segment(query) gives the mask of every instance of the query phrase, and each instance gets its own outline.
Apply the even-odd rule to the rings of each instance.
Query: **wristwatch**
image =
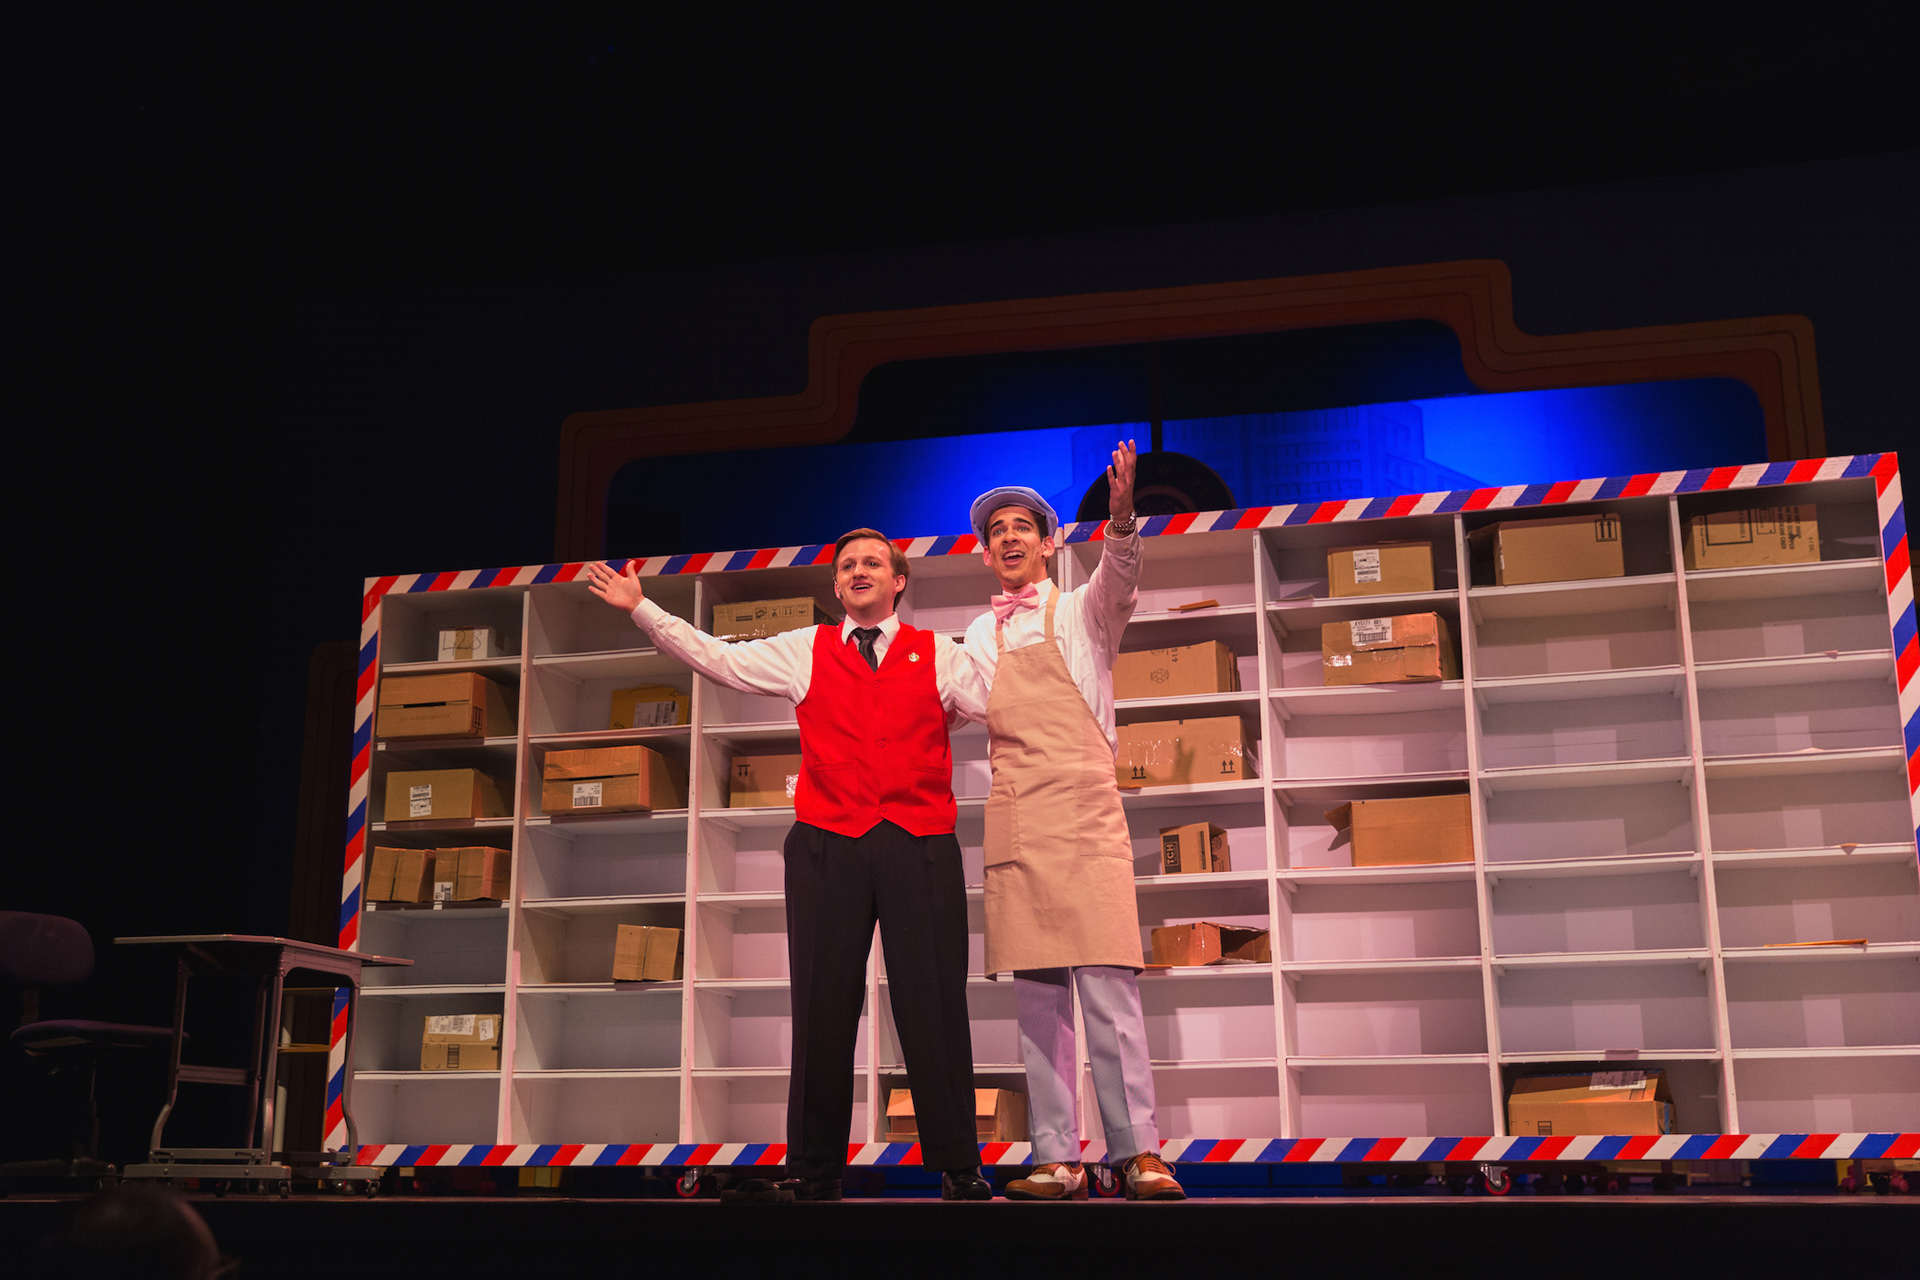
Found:
[[[1136,520],[1136,514],[1131,511],[1121,517],[1110,517],[1107,532],[1110,536],[1121,537],[1131,536],[1135,532]]]

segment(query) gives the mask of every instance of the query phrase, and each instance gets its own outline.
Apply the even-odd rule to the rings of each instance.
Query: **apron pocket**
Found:
[[[1109,858],[1132,863],[1134,855],[1125,815],[1117,789],[1110,781],[1103,780],[1076,785],[1074,803],[1078,832],[1077,849],[1081,856]]]
[[[983,851],[985,868],[1018,863],[1018,824],[1013,797],[1010,793],[990,795],[985,811]]]

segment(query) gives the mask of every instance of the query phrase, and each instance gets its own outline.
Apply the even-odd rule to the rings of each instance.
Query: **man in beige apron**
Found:
[[[985,817],[985,969],[989,976],[1012,972],[1027,1081],[1034,1170],[1006,1188],[1010,1199],[1084,1199],[1087,1193],[1078,1122],[1073,990],[1078,989],[1107,1151],[1129,1199],[1184,1199],[1184,1193],[1160,1157],[1153,1082],[1136,977],[1144,962],[1135,899],[1132,845],[1116,782],[1112,665],[1134,604],[1141,552],[1132,512],[1135,451],[1129,441],[1115,450],[1109,480],[1111,516],[1101,561],[1087,585],[1064,595],[1046,574],[1059,520],[1037,492],[1020,486],[989,490],[972,505],[972,523],[1003,591],[968,629],[964,647],[990,685],[987,709],[993,779]]]

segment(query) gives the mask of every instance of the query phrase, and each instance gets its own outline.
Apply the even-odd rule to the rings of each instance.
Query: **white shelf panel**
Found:
[[[487,1070],[413,1070],[409,1071],[377,1070],[361,1070],[353,1072],[355,1083],[412,1083],[444,1079],[455,1080],[498,1079],[502,1072],[497,1069]]]
[[[1690,759],[1661,759],[1485,770],[1481,772],[1482,790],[1488,792],[1556,790],[1574,788],[1639,785],[1651,783],[1683,783],[1691,780],[1693,767]]]
[[[1274,967],[1270,962],[1225,962],[1198,966],[1176,966],[1146,969],[1140,976],[1144,979],[1169,978],[1195,980],[1221,980],[1259,976],[1270,976]]]
[[[381,739],[375,741],[375,752],[391,755],[416,754],[426,752],[483,752],[510,756],[517,747],[518,739],[511,734],[482,738],[460,737]]]
[[[1252,604],[1235,604],[1182,612],[1162,610],[1136,612],[1130,620],[1125,634],[1132,648],[1154,648],[1217,641],[1225,642],[1239,654],[1243,647],[1250,653],[1255,640],[1259,608]]]
[[[1257,798],[1265,784],[1256,779],[1229,782],[1160,786],[1121,790],[1124,808],[1132,810],[1187,805],[1216,798],[1229,803],[1239,800]]]
[[[783,1079],[791,1075],[789,1068],[779,1067],[697,1067],[692,1069],[692,1076],[697,1080],[757,1079]],[[862,1078],[857,1072],[856,1079]]]
[[[733,807],[701,808],[700,817],[701,824],[712,824],[735,831],[790,827],[797,819],[793,806]]]
[[[676,725],[633,729],[602,729],[531,735],[528,741],[536,746],[560,749],[590,746],[615,746],[629,744],[647,745],[663,741],[691,739],[691,725]]]
[[[799,731],[797,721],[774,721],[766,722],[730,724],[708,724],[703,729],[704,736],[710,740],[733,743],[761,743],[784,739],[797,740]]]
[[[431,921],[442,922],[456,919],[471,920],[494,918],[504,922],[507,917],[507,904],[502,901],[474,901],[470,902],[402,903],[366,903],[365,912],[398,922],[407,923]]]
[[[1696,683],[1701,690],[1786,687],[1845,681],[1884,679],[1891,681],[1894,675],[1894,658],[1890,651],[1838,652],[1793,657],[1748,659],[1703,663],[1696,665]]]
[[[1453,782],[1465,783],[1468,777],[1466,770],[1447,770],[1416,773],[1294,777],[1275,778],[1273,786],[1277,789],[1291,792],[1326,791],[1349,791],[1388,787],[1420,786]]]
[[[1289,978],[1329,974],[1365,974],[1376,975],[1471,970],[1478,970],[1481,962],[1477,956],[1431,958],[1284,962],[1283,971]]]
[[[517,654],[499,657],[458,661],[428,661],[381,664],[381,675],[405,675],[468,672],[507,675],[517,679],[521,666],[521,658]]]
[[[730,892],[702,893],[698,895],[697,902],[700,907],[736,912],[744,908],[773,907],[785,906],[784,893],[779,891],[755,891],[751,892]]]
[[[1793,869],[1886,863],[1914,862],[1916,857],[1915,844],[1883,843],[1813,849],[1769,849],[1716,851],[1712,856],[1716,867],[1723,869],[1752,868]]]
[[[619,981],[580,983],[573,982],[521,984],[517,989],[519,996],[537,998],[620,997],[644,996],[653,993],[678,993],[684,988],[683,980],[657,980],[653,981]]]
[[[1135,877],[1137,891],[1148,892],[1162,890],[1185,891],[1203,891],[1215,888],[1228,888],[1251,885],[1264,885],[1270,877],[1266,871],[1241,871],[1139,875]]]
[[[1793,946],[1725,948],[1722,953],[1727,964],[1764,964],[1821,962],[1830,963],[1860,962],[1891,958],[1920,958],[1920,942],[1870,942],[1865,945],[1797,945]]]
[[[1674,665],[1647,668],[1475,680],[1472,690],[1483,703],[1496,705],[1668,694],[1678,697],[1684,693],[1685,677],[1684,667]]]
[[[1187,711],[1185,719],[1202,715],[1217,716],[1239,713],[1251,715],[1258,712],[1260,695],[1257,690],[1151,698],[1118,699],[1115,704],[1116,713],[1163,711]],[[1129,716],[1123,723],[1146,718],[1142,716]]]
[[[362,986],[360,990],[361,998],[393,999],[477,995],[504,995],[505,983],[484,984],[442,984]]]
[[[667,1068],[575,1069],[516,1069],[513,1073],[514,1082],[555,1082],[575,1080],[678,1080],[680,1073],[679,1067]]]
[[[537,669],[554,669],[590,677],[636,674],[686,674],[689,668],[653,647],[632,648],[572,653],[541,654],[532,658],[531,665]]]
[[[1709,778],[1742,778],[1835,773],[1866,773],[1903,770],[1905,763],[1905,751],[1898,746],[1835,750],[1809,749],[1791,753],[1713,757],[1706,758],[1705,767]]]
[[[1470,607],[1476,619],[1531,618],[1632,611],[1671,606],[1676,600],[1676,575],[1670,573],[1633,577],[1471,588],[1468,593]]]
[[[528,827],[549,827],[554,831],[583,836],[636,836],[685,830],[689,820],[689,810],[680,809],[604,814],[552,815],[532,815],[525,820]]]
[[[1151,1069],[1157,1073],[1239,1071],[1251,1069],[1279,1070],[1279,1059],[1270,1057],[1266,1058],[1192,1060],[1150,1060]]]
[[[1598,858],[1584,858],[1490,863],[1487,868],[1490,884],[1505,879],[1541,879],[1648,874],[1698,867],[1702,861],[1700,854],[1685,852]]]
[[[1723,1056],[1719,1050],[1708,1048],[1682,1049],[1610,1049],[1602,1051],[1589,1051],[1576,1049],[1501,1053],[1498,1060],[1503,1064],[1557,1063],[1571,1061],[1587,1062],[1638,1061],[1718,1061]]]
[[[726,993],[741,992],[787,990],[791,985],[787,978],[697,978],[694,983],[696,991]]]
[[[1458,680],[1411,683],[1325,687],[1311,686],[1275,688],[1270,695],[1285,716],[1361,715],[1388,715],[1460,708],[1464,704],[1465,682]]]
[[[1275,874],[1283,886],[1294,887],[1309,885],[1391,885],[1469,881],[1474,878],[1475,868],[1472,862],[1458,862],[1369,867],[1325,867],[1280,868]]]
[[[1706,947],[1650,951],[1540,953],[1516,955],[1494,955],[1491,961],[1496,970],[1546,969],[1570,966],[1620,968],[1683,964],[1703,964],[1711,958]]]
[[[666,904],[680,904],[686,901],[685,894],[654,894],[650,895],[604,895],[558,898],[529,899],[522,903],[526,912],[565,916],[618,915],[636,906]]]
[[[1268,611],[1275,624],[1289,631],[1299,626],[1318,627],[1334,613],[1356,616],[1377,616],[1432,611],[1441,606],[1458,605],[1459,593],[1453,589],[1424,592],[1360,596],[1292,598],[1269,602]]]
[[[401,821],[392,823],[378,821],[368,824],[373,832],[414,833],[430,833],[439,831],[490,830],[511,830],[516,819],[510,817],[495,818]]]
[[[1487,1053],[1463,1054],[1399,1055],[1360,1055],[1314,1056],[1292,1055],[1285,1060],[1288,1070],[1322,1067],[1437,1066],[1485,1065],[1490,1061]]]
[[[1686,573],[1686,588],[1690,601],[1723,601],[1789,598],[1859,592],[1881,593],[1884,589],[1884,565],[1877,559],[1851,559],[1798,565],[1693,571]]]
[[[1816,1048],[1737,1048],[1731,1052],[1734,1059],[1827,1059],[1850,1058],[1895,1058],[1920,1057],[1920,1044],[1899,1045]]]

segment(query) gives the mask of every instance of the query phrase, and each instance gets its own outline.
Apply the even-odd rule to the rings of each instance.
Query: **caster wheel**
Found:
[[[689,1169],[684,1171],[674,1184],[675,1193],[679,1198],[690,1199],[698,1197],[701,1193],[705,1180],[698,1169]]]
[[[1110,1166],[1102,1164],[1088,1166],[1089,1180],[1089,1188],[1093,1195],[1102,1198],[1116,1198],[1122,1195],[1122,1186],[1118,1177]]]
[[[1909,1194],[1912,1189],[1910,1180],[1902,1173],[1896,1171],[1890,1175],[1889,1184],[1892,1191],[1901,1194]]]
[[[292,1184],[290,1180],[280,1180],[277,1184],[276,1188],[279,1199],[289,1199],[292,1191]]]
[[[1613,1195],[1624,1194],[1628,1191],[1629,1180],[1626,1176],[1617,1174],[1605,1174],[1600,1178],[1597,1189],[1601,1194]]]
[[[381,1190],[381,1179],[368,1179],[363,1182],[363,1195],[370,1200],[377,1197]]]
[[[1493,1196],[1507,1196],[1513,1189],[1515,1181],[1508,1169],[1498,1166],[1482,1167],[1477,1176],[1478,1188],[1485,1194]]]
[[[1878,1195],[1887,1195],[1891,1190],[1891,1179],[1890,1174],[1883,1172],[1873,1172],[1868,1175],[1869,1182],[1874,1193]]]
[[[211,1187],[213,1193],[216,1198],[226,1198],[232,1184],[227,1180],[221,1179],[212,1182]]]

